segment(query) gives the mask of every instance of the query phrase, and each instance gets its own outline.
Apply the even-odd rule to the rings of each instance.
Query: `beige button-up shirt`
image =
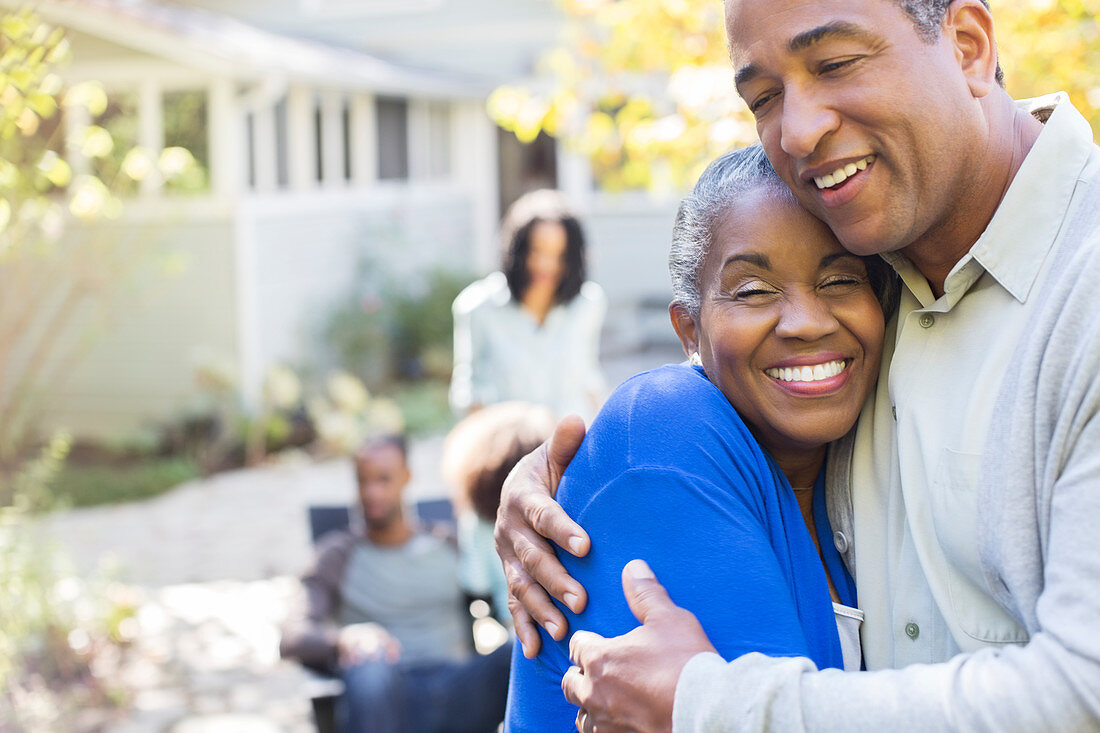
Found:
[[[1100,234],[1100,154],[1087,121],[1066,101],[1054,110],[984,234],[947,277],[943,298],[934,299],[926,282],[904,258],[893,258],[908,291],[888,339],[888,364],[858,426],[853,455],[844,440],[831,454],[830,514],[837,544],[855,570],[860,605],[866,613],[862,636],[868,672],[816,671],[809,660],[749,654],[727,663],[715,654],[697,654],[679,675],[673,731],[974,731],[1097,730],[1100,725],[1099,556],[1095,548],[1100,506]]]
[[[864,656],[868,670],[943,661],[962,651],[975,651],[985,646],[1027,642],[1026,630],[992,599],[980,572],[976,521],[976,477],[998,389],[1028,318],[1031,286],[1046,269],[1057,228],[1050,223],[1064,215],[1065,203],[1057,189],[1044,185],[1048,177],[1043,167],[1055,168],[1063,156],[1039,152],[1029,155],[1000,208],[1004,211],[1028,210],[1029,217],[1010,217],[1016,232],[1001,231],[1006,217],[995,217],[983,235],[949,273],[941,298],[934,298],[927,281],[902,254],[887,256],[905,284],[898,316],[888,335],[879,385],[858,426],[852,469],[852,494],[858,598],[866,619],[862,633]],[[1067,137],[1059,127],[1071,124],[1076,112],[1067,105],[1066,113],[1052,116],[1037,146],[1054,146]],[[1047,107],[1059,99],[1050,97],[1020,103],[1030,109]]]

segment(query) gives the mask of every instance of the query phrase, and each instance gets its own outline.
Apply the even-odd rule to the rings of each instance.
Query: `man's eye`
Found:
[[[778,96],[774,93],[768,93],[756,98],[750,105],[750,111],[755,113],[759,110],[776,96]]]
[[[820,73],[827,73],[839,70],[850,65],[856,61],[857,57],[831,61],[822,64],[820,68]]]

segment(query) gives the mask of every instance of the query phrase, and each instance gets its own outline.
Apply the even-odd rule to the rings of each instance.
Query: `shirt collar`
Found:
[[[981,276],[976,266],[986,271],[1020,303],[1026,300],[1043,262],[1053,246],[1079,176],[1093,148],[1091,127],[1070,102],[1063,91],[1041,97],[1016,101],[1016,105],[1046,124],[1024,160],[987,228],[968,252],[952,269],[945,280],[945,295],[953,304]],[[926,280],[905,256],[895,252],[882,255],[897,271],[908,288],[925,308],[935,300]]]
[[[979,262],[986,271],[1019,302],[1025,302],[1043,262],[1049,253],[1059,232],[1080,174],[1093,148],[1091,127],[1069,101],[1064,91],[1042,97],[1018,101],[1017,106],[1045,121],[1044,128],[1024,160],[989,225],[968,253],[949,274],[945,287],[971,256]]]

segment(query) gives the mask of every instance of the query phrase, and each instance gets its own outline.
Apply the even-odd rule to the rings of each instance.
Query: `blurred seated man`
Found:
[[[331,532],[320,540],[313,565],[302,577],[307,599],[304,615],[287,625],[280,647],[281,655],[342,677],[346,688],[338,704],[338,721],[343,731],[359,733],[480,733],[496,730],[505,710],[510,652],[508,644],[483,657],[471,651],[469,626],[457,577],[457,555],[453,538],[424,528],[405,513],[401,495],[410,479],[405,438],[391,435],[369,440],[354,455],[362,522],[359,530]]]

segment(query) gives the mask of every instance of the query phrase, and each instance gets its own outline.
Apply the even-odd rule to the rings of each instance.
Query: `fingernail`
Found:
[[[579,596],[571,592],[565,592],[563,595],[563,599],[565,603],[574,613],[578,613],[577,605],[579,601]]]
[[[583,551],[583,541],[580,537],[574,536],[569,539],[567,543],[572,553],[579,556]]]
[[[557,623],[551,622],[547,622],[543,625],[549,633],[550,633],[552,637],[557,638],[560,632],[560,628]]]
[[[636,559],[629,562],[624,569],[624,573],[633,580],[656,580],[656,577],[652,570],[644,560]]]
[[[521,643],[521,647],[523,652],[524,657],[528,659],[532,659],[537,655],[532,652],[531,648],[527,645]]]

